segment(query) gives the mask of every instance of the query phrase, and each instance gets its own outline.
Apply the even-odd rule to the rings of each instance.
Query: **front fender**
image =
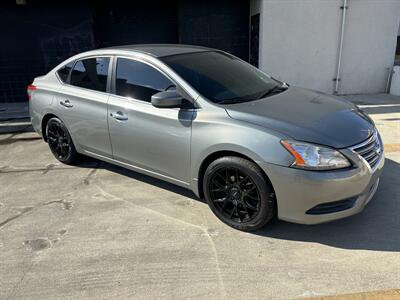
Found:
[[[221,151],[228,151],[238,153],[245,156],[258,163],[269,163],[284,166],[288,166],[292,164],[293,160],[292,156],[283,147],[280,143],[281,139],[288,138],[280,133],[252,124],[232,119],[228,117],[224,117],[211,120],[209,116],[202,117],[199,113],[193,123],[192,130],[191,165],[191,179],[193,190],[198,194],[198,189],[197,185],[199,178],[199,174],[203,163],[209,156]]]

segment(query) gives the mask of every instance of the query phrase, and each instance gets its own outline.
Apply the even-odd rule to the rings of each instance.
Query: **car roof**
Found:
[[[157,57],[162,57],[181,54],[199,52],[212,51],[216,49],[214,49],[205,47],[189,45],[177,44],[139,44],[135,45],[127,45],[104,48],[104,50],[108,49],[128,51],[136,52],[140,52]]]

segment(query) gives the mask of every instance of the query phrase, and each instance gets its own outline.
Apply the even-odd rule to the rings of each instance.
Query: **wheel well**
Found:
[[[248,157],[240,153],[232,151],[219,151],[214,153],[213,153],[206,157],[202,163],[199,170],[198,179],[198,189],[199,195],[202,199],[204,197],[203,188],[203,177],[206,170],[209,165],[214,161],[222,157],[230,156],[234,156],[243,158],[252,162],[258,165],[255,161]],[[266,181],[271,187],[274,191],[272,184],[264,170],[260,168],[263,174]]]
[[[46,114],[42,119],[41,127],[43,139],[47,142],[46,129],[47,123],[51,118],[56,117],[57,117],[56,115],[52,114]]]

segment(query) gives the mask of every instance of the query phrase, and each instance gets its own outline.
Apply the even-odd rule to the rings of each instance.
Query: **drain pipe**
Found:
[[[343,44],[344,36],[346,21],[346,13],[348,8],[347,5],[347,0],[343,0],[343,6],[341,6],[342,12],[342,21],[341,28],[339,45],[338,54],[338,58],[336,72],[336,77],[334,78],[335,84],[334,94],[338,94],[340,78],[341,65],[343,48]]]

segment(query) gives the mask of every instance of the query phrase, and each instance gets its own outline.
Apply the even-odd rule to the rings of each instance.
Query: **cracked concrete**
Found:
[[[60,200],[54,200],[43,203],[36,206],[31,206],[23,207],[19,210],[18,214],[4,220],[5,221],[0,222],[0,229],[5,226],[10,222],[25,215],[26,214],[30,213],[35,209],[39,208],[40,206],[44,206],[54,204],[61,204],[63,209],[68,210],[72,208],[73,206],[73,201],[68,201],[64,199]]]
[[[0,134],[0,299],[123,298],[150,298],[285,299],[400,288],[400,248],[400,154],[393,145],[387,155],[387,162],[377,194],[361,214],[344,220],[315,226],[305,226],[276,221],[264,229],[254,233],[245,233],[234,230],[223,224],[213,215],[205,203],[194,196],[190,191],[128,170],[90,159],[75,167],[62,165],[53,158],[45,143],[37,139],[36,133]],[[394,145],[400,141],[400,131],[393,132],[394,125],[400,114],[396,106],[392,112],[389,107],[374,107],[367,108],[381,130],[385,144]]]

